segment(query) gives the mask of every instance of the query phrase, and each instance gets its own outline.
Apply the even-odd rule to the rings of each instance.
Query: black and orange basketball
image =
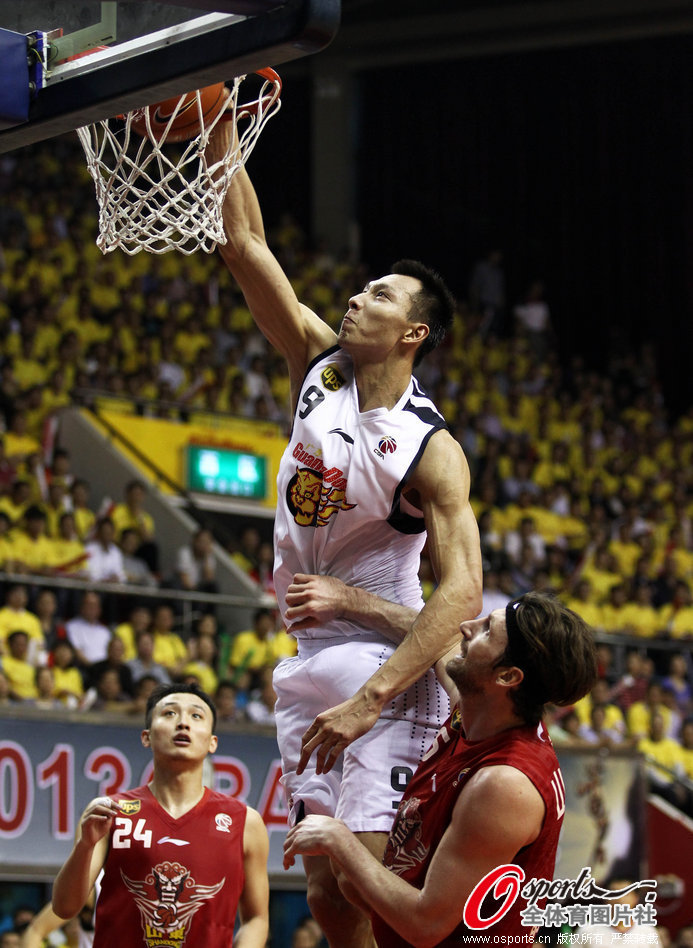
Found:
[[[201,132],[200,113],[205,124],[214,120],[224,108],[228,95],[224,83],[218,83],[199,90],[200,106],[198,107],[196,92],[191,92],[182,97],[176,96],[137,111],[132,118],[132,129],[141,135],[147,136],[146,115],[148,111],[151,133],[157,141],[165,135],[165,140],[169,142],[178,142],[195,138]]]

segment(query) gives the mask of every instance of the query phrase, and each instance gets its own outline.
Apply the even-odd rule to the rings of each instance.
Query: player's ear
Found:
[[[211,735],[210,740],[209,749],[209,753],[213,754],[216,752],[218,745],[218,737],[215,735]]]
[[[409,323],[404,334],[403,340],[406,342],[412,342],[417,344],[421,344],[429,334],[430,330],[428,324],[421,322],[419,323]]]
[[[495,682],[503,687],[516,687],[523,681],[524,675],[523,670],[516,666],[506,666],[500,668]]]
[[[141,733],[141,742],[144,748],[148,748],[151,746],[150,741],[150,733],[148,729],[143,729]]]

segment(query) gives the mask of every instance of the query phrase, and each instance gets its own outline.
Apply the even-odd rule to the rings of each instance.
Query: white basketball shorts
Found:
[[[315,772],[315,751],[302,775],[296,775],[303,735],[318,714],[350,698],[392,653],[394,645],[360,639],[330,639],[299,641],[299,655],[285,659],[274,670],[274,684],[277,700],[275,711],[278,744],[282,759],[282,782],[294,817],[301,802],[306,814],[323,814],[338,817],[354,832],[389,832],[399,801],[407,783],[449,712],[449,699],[431,670],[385,708],[373,728],[346,748],[331,771],[320,775]]]

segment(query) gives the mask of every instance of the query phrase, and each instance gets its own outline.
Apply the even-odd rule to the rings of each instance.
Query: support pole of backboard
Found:
[[[52,40],[51,61],[57,61],[64,60],[99,46],[107,45],[115,41],[117,36],[117,2],[113,0],[102,0],[101,5],[101,18],[100,22]]]

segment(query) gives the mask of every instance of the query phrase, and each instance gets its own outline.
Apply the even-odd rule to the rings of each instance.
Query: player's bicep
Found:
[[[478,588],[479,599],[481,592],[481,558],[478,526],[469,501],[470,477],[467,461],[459,444],[446,432],[437,432],[430,440],[412,479],[419,495],[426,525],[428,540],[427,549],[439,583],[451,577]]]

